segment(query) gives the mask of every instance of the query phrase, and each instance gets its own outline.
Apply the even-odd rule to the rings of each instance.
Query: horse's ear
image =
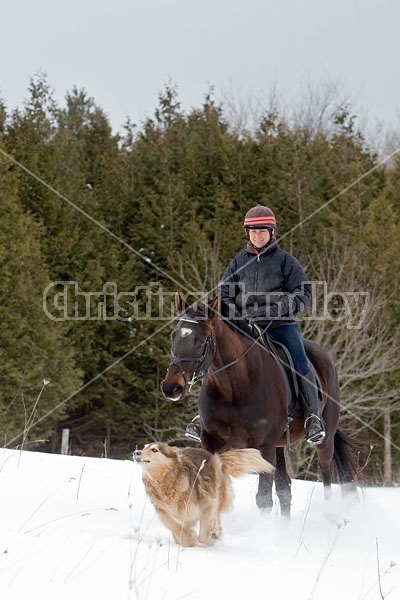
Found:
[[[182,313],[187,309],[187,305],[180,291],[175,292],[175,307],[178,314]]]
[[[220,301],[218,296],[217,294],[209,303],[209,307],[211,311],[210,319],[211,318],[215,317],[214,316],[219,314],[220,308]]]

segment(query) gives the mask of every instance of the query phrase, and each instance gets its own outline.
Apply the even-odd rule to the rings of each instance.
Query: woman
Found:
[[[218,288],[222,314],[242,328],[248,329],[254,322],[262,330],[267,330],[269,336],[285,345],[291,354],[300,387],[305,413],[305,435],[308,443],[315,445],[320,444],[326,436],[321,415],[321,406],[314,371],[308,360],[296,320],[296,314],[310,303],[311,295],[311,287],[298,260],[289,253],[281,249],[276,242],[276,221],[274,213],[267,206],[257,205],[247,212],[243,225],[248,237],[247,245],[231,262],[224,273]],[[194,438],[196,433],[196,419],[186,429],[188,437]]]

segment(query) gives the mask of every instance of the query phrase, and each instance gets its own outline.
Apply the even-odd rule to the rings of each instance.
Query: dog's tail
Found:
[[[219,455],[220,460],[222,464],[222,469],[224,474],[236,477],[249,473],[271,473],[274,471],[274,467],[267,461],[263,459],[259,450],[253,449],[232,449]]]

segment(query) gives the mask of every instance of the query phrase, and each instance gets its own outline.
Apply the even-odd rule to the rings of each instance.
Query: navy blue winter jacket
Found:
[[[220,298],[222,314],[230,319],[239,321],[248,320],[254,320],[263,328],[270,322],[270,329],[295,321],[295,315],[309,304],[311,297],[311,284],[308,280],[298,260],[289,253],[280,248],[276,242],[257,252],[249,241],[246,246],[231,262],[225,271],[218,286],[218,294]]]

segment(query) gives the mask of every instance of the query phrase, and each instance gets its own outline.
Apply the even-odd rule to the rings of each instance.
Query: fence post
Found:
[[[70,429],[66,428],[62,430],[61,449],[61,454],[66,455],[70,454],[69,453],[69,441]]]

